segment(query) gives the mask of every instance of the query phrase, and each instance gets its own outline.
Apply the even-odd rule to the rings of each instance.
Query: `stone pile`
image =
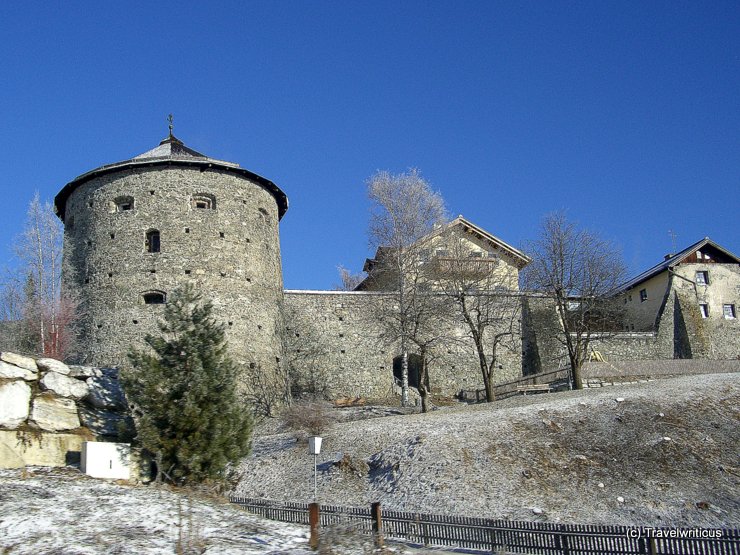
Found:
[[[70,365],[48,358],[33,358],[3,351],[0,355],[0,429],[29,431],[36,430],[49,433],[80,431],[83,435],[111,438],[118,438],[123,427],[131,427],[127,403],[119,382],[117,369]]]

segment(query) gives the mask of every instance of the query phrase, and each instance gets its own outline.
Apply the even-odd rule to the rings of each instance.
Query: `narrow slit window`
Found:
[[[160,242],[160,232],[157,230],[151,230],[146,233],[145,247],[146,245],[146,251],[150,253],[156,253],[160,252],[161,245]]]
[[[647,291],[646,289],[641,289],[639,293],[641,302],[644,302],[648,300],[648,296]]]
[[[709,308],[708,304],[704,303],[700,303],[699,305],[701,316],[704,320],[705,319],[709,317]]]

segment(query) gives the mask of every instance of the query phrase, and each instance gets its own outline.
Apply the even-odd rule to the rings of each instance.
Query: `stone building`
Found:
[[[663,261],[635,277],[620,287],[619,294],[626,308],[625,331],[646,332],[662,332],[666,337],[664,358],[701,358],[730,359],[740,357],[740,328],[736,312],[740,302],[740,259],[736,256],[707,237],[672,255],[667,255]]]
[[[398,394],[400,342],[388,336],[376,313],[396,303],[387,273],[377,271],[390,252],[381,250],[365,264],[370,276],[356,291],[283,291],[278,225],[289,205],[285,194],[276,184],[235,164],[211,158],[184,145],[170,133],[156,148],[133,158],[91,170],[65,185],[54,201],[65,228],[65,283],[76,290],[82,303],[82,363],[113,367],[124,363],[130,347],[142,347],[144,334],[155,333],[169,293],[189,282],[211,302],[225,325],[231,354],[246,376],[291,376],[296,392],[316,392],[329,398],[348,397],[387,398]],[[737,257],[706,238],[624,285],[620,293],[634,310],[626,331],[595,342],[594,346],[608,360],[654,360],[676,358],[737,358],[739,341],[736,309],[740,295],[740,268]],[[475,275],[483,269],[495,279],[479,289],[522,301],[512,320],[515,340],[501,352],[494,382],[510,382],[526,375],[557,369],[566,362],[552,331],[559,323],[545,297],[518,292],[518,273],[529,261],[526,255],[460,216],[421,240],[416,251],[430,293],[442,294],[450,268],[461,263],[465,275]],[[429,366],[432,393],[449,396],[483,387],[478,360],[462,319],[439,321],[447,340],[436,345]]]
[[[214,304],[225,325],[234,360],[242,367],[259,367],[268,372],[279,370],[283,356],[282,276],[278,224],[288,207],[287,196],[274,183],[235,164],[211,158],[187,147],[171,133],[157,147],[135,157],[88,171],[67,184],[55,198],[55,206],[65,228],[65,282],[78,291],[82,306],[81,329],[84,363],[103,366],[121,364],[131,346],[141,346],[144,334],[156,332],[168,294],[188,281]]]

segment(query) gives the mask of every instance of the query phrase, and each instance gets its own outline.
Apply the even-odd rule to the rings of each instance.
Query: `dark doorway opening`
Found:
[[[408,379],[409,387],[413,387],[419,390],[420,378],[422,371],[422,358],[420,355],[413,353],[409,353],[408,358],[408,371],[409,375]],[[402,383],[402,355],[399,355],[393,359],[393,373],[396,384],[400,386]]]

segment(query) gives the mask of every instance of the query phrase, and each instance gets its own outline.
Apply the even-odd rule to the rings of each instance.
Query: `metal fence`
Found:
[[[427,546],[444,546],[470,549],[485,552],[525,553],[531,555],[665,555],[669,554],[692,555],[740,555],[740,529],[678,529],[566,524],[499,520],[472,517],[425,514],[383,510],[380,524],[374,521],[371,509],[321,505],[319,522],[321,527],[342,523],[350,524],[360,531],[371,534],[375,525],[385,538]],[[308,525],[308,504],[236,497],[232,497],[231,501],[258,515],[285,522]]]

